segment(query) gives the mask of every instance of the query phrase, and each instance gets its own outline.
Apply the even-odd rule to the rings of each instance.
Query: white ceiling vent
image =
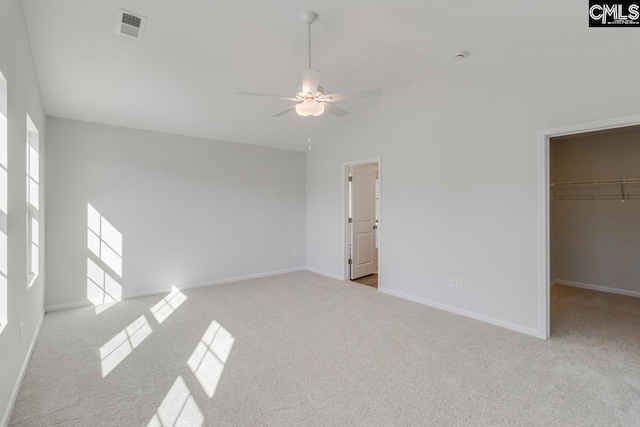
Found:
[[[140,15],[120,9],[118,11],[118,19],[116,29],[116,33],[130,37],[141,39],[142,37],[146,21],[146,18]]]

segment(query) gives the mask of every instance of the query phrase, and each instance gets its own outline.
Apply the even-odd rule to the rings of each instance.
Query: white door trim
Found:
[[[538,288],[538,336],[547,340],[550,336],[550,257],[549,201],[550,193],[549,170],[549,142],[551,138],[566,135],[577,134],[601,130],[640,125],[640,114],[606,119],[540,130],[537,137],[538,159]]]
[[[343,183],[342,188],[342,229],[343,241],[342,250],[343,276],[343,280],[348,281],[350,279],[348,259],[349,231],[347,226],[348,210],[348,168],[361,165],[378,163],[378,177],[380,188],[380,212],[378,212],[378,217],[382,225],[382,180],[381,157],[372,158],[347,162],[342,162],[341,177]],[[378,273],[380,278],[381,267],[380,266],[382,242],[382,229],[379,230],[378,259]]]

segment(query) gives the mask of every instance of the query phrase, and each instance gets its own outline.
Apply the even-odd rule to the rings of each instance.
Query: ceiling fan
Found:
[[[378,96],[382,95],[382,88],[337,93],[333,94],[325,94],[323,87],[319,85],[319,81],[320,71],[311,68],[311,25],[317,18],[316,12],[305,12],[304,17],[305,21],[308,25],[309,43],[309,67],[302,70],[302,86],[298,87],[296,93],[293,97],[249,92],[236,92],[240,95],[267,97],[281,99],[297,102],[296,104],[275,114],[270,117],[280,117],[290,112],[295,111],[298,115],[310,118],[318,116],[326,112],[337,117],[344,117],[348,112],[332,104],[334,102],[358,98]]]

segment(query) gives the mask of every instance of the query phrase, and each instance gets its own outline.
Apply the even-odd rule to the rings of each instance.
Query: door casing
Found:
[[[379,193],[379,200],[380,198],[378,217],[380,224],[383,224],[383,210],[382,205],[383,198],[382,169],[380,156],[379,157],[347,162],[342,163],[341,178],[343,183],[343,187],[342,225],[343,242],[342,249],[343,276],[343,280],[350,281],[350,267],[348,263],[349,255],[349,236],[348,217],[349,219],[348,183],[349,169],[354,166],[376,163],[378,167]],[[380,287],[383,279],[381,262],[382,258],[383,234],[383,228],[378,230],[378,286]]]
[[[550,138],[602,130],[640,125],[640,114],[632,115],[545,129],[538,131],[537,145],[538,151],[538,323],[537,334],[539,338],[547,339],[551,336],[550,325],[550,235],[549,219],[550,215],[550,169],[549,154]]]
[[[351,173],[351,221],[349,225],[351,234],[350,238],[351,280],[377,273],[376,224],[376,199],[377,163],[363,165],[350,167]]]

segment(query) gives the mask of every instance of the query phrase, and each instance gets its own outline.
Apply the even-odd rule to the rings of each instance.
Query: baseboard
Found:
[[[193,289],[231,283],[248,280],[280,275],[300,271],[304,271],[306,267],[297,267],[295,268],[285,269],[234,277],[203,282],[181,286],[177,289],[184,290]],[[130,299],[161,294],[171,292],[171,287],[163,290],[154,290],[131,293],[123,295],[123,299]]]
[[[47,313],[51,312],[82,307],[93,305],[90,300],[85,300],[87,301],[82,301],[70,303],[48,306],[45,307],[45,312]]]
[[[640,292],[636,291],[625,290],[613,288],[602,286],[594,285],[571,281],[558,279],[554,280],[554,284],[557,284],[597,291],[616,294],[635,297],[640,297]]]
[[[338,275],[321,270],[311,267],[307,266],[306,269],[308,271],[337,280],[343,281],[343,277]]]
[[[558,284],[559,284],[559,280],[558,279],[554,279],[550,284],[550,288],[552,288]]]
[[[43,310],[39,320],[32,340],[24,360],[9,401],[8,405],[0,422],[0,427],[6,427],[8,424],[16,401],[29,363],[36,342],[44,319],[45,311]]]
[[[466,310],[444,304],[423,298],[407,294],[386,288],[380,286],[378,290],[383,293],[405,299],[425,305],[484,322],[511,330],[538,338],[545,338],[540,335],[540,331],[536,329],[498,319]]]
[[[300,271],[304,271],[306,267],[297,267],[288,269],[278,270],[254,274],[234,277],[180,286],[178,288],[182,290],[193,289],[205,287],[225,284],[254,279],[279,275]],[[45,307],[45,312],[50,312],[87,306],[94,305],[90,300],[83,300],[83,301],[54,305]],[[122,298],[123,300],[163,294],[171,292],[171,288],[159,289],[123,294]]]

